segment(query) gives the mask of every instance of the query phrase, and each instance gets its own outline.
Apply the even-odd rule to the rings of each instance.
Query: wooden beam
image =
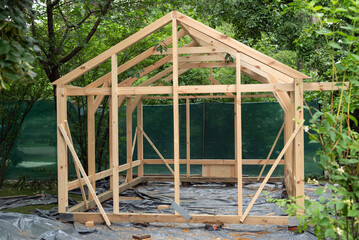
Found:
[[[334,85],[332,82],[315,82],[311,83],[303,83],[303,88],[302,86],[303,91],[328,91],[344,89],[344,90],[348,90],[349,84],[349,82],[347,82],[339,83],[340,86],[336,86],[336,82]]]
[[[65,213],[67,209],[68,203],[68,187],[67,189],[68,181],[68,154],[67,150],[66,143],[59,129],[57,129],[57,162],[58,184],[58,209],[59,213]],[[63,86],[57,86],[56,90],[57,120],[57,126],[64,123],[67,119],[67,98]]]
[[[255,58],[274,69],[283,73],[293,78],[299,78],[301,79],[306,78],[310,78],[304,74],[299,72],[272,58],[254,49],[249,47],[244,44],[237,41],[219,32],[191,18],[180,13],[178,13],[177,16],[178,21],[191,27],[207,35],[213,39],[217,40],[228,46],[233,48],[245,54],[246,55],[251,56]]]
[[[205,54],[207,55],[193,56],[195,55],[186,56],[182,56],[178,58],[178,62],[180,63],[195,62],[209,62],[218,61],[222,62],[225,61],[225,57],[222,56],[217,54]],[[172,60],[169,61],[172,62]]]
[[[235,92],[235,84],[229,85],[196,85],[178,86],[178,90],[179,94],[185,94],[190,93],[194,94],[205,93],[222,93]],[[118,88],[118,95],[133,95],[156,94],[172,94],[173,90],[171,86],[147,86],[143,87],[122,87]],[[294,91],[293,84],[285,84],[243,84],[241,88],[241,92],[257,92],[290,91]],[[111,90],[110,88],[84,89],[75,89],[69,88],[71,89],[66,89],[66,94],[69,96],[94,95],[110,95]]]
[[[199,53],[200,54],[217,53],[221,53],[224,51],[213,47],[179,47],[177,53],[180,54],[195,54]],[[154,55],[174,55],[174,48],[167,48],[167,51],[159,52],[155,52]]]
[[[233,159],[191,159],[190,161],[191,165],[233,165],[235,164],[235,160]],[[264,165],[266,161],[266,159],[242,159],[242,165]],[[147,164],[163,164],[163,161],[160,159],[144,159],[144,163]],[[180,164],[185,164],[187,163],[187,159],[180,159]],[[174,163],[173,159],[166,159],[166,160],[168,164],[172,164]],[[275,159],[269,159],[267,164],[273,164],[275,161]],[[279,164],[284,164],[284,160],[280,160]]]
[[[266,161],[264,165],[263,165],[259,175],[258,178],[258,182],[259,180],[260,179],[262,175],[264,170],[268,163],[272,153],[283,130],[285,125],[285,123],[284,121],[278,133],[272,146],[266,159]]]
[[[101,204],[101,203],[97,197],[95,190],[92,187],[91,183],[88,178],[85,171],[82,166],[82,165],[70,140],[66,133],[66,132],[62,124],[60,124],[59,127],[58,127],[63,136],[68,147],[73,157],[74,163],[79,169],[87,185],[88,189],[91,193],[97,206],[100,211],[102,217],[105,221],[108,226],[112,225],[111,224]]]
[[[121,65],[117,68],[117,73],[120,74],[124,72],[139,63],[152,55],[153,55],[153,53],[157,52],[157,46],[155,46],[150,48],[133,58]],[[105,82],[109,82],[111,78],[111,73],[106,74],[95,81],[86,86],[86,88],[92,88],[97,87],[103,83]],[[186,34],[185,30],[180,30],[178,33],[178,38],[183,38]],[[169,37],[163,41],[164,44],[169,45],[172,43],[172,37]]]
[[[304,209],[304,132],[302,128],[301,128],[296,136],[294,140],[294,153],[293,176],[294,180],[293,183],[295,186],[295,192],[294,196],[297,198],[296,203]],[[295,126],[298,127],[299,125],[297,121],[304,122],[303,96],[303,82],[299,79],[295,79],[294,88],[295,86],[294,97],[294,105],[293,103],[295,118]],[[304,210],[298,210],[297,214],[304,214]]]
[[[177,34],[177,19],[176,12],[173,12],[172,17],[172,27],[173,47],[172,49],[173,69],[173,119],[174,153],[174,192],[175,196],[174,197],[174,201],[180,206],[180,181],[179,174],[180,176],[179,159],[179,100],[178,96],[179,92],[178,73],[178,54],[181,53],[178,47]],[[179,213],[176,210],[175,212],[178,216]],[[191,53],[199,53],[197,52],[188,52]],[[196,49],[194,48],[190,48],[191,50]]]
[[[143,135],[142,131],[138,131],[139,127],[141,129],[143,129],[143,111],[142,100],[138,103],[137,108],[137,139],[138,137],[137,144],[137,157],[140,161],[141,164],[139,165],[138,170],[138,175],[139,177],[143,177],[144,173],[143,151]]]
[[[234,108],[235,116],[235,149],[236,171],[238,195],[237,201],[238,207],[237,215],[240,216],[242,215],[242,126],[241,121],[242,123],[241,110],[241,67],[241,53],[237,52],[236,57],[237,61],[236,62],[236,96],[234,105],[235,109]]]
[[[179,99],[194,99],[213,98],[233,98],[236,96],[232,94],[233,95],[189,95],[185,96],[183,95],[179,96]],[[251,98],[266,97],[275,98],[275,96],[271,94],[251,94],[253,95],[248,94],[246,95],[241,95],[241,98]],[[144,96],[143,99],[171,99],[174,97],[172,96]]]
[[[79,77],[108,59],[113,55],[118,53],[126,49],[139,41],[157,30],[170,23],[171,19],[171,13],[169,13],[132,35],[109,49],[75,69],[52,83],[52,85],[67,84]]]
[[[88,176],[91,177],[91,184],[94,190],[96,191],[95,177],[96,169],[96,165],[95,158],[96,154],[95,133],[95,113],[94,109],[96,108],[97,109],[96,105],[95,107],[97,97],[95,101],[94,96],[87,96],[87,132],[88,136],[87,140],[88,142],[88,147],[87,151],[88,155]],[[93,199],[93,196],[89,194],[89,199]],[[98,98],[104,97],[102,96],[98,96]]]
[[[119,155],[118,132],[118,95],[117,88],[118,81],[117,66],[117,56],[115,53],[111,58],[111,70],[112,74],[111,79],[111,105],[110,107],[111,117],[110,121],[111,129],[110,128],[111,134],[110,143],[111,149],[110,147],[112,161],[110,162],[112,163],[111,167],[113,171],[112,177],[113,181],[112,183],[113,189],[113,213],[119,213],[119,194],[118,190],[119,180],[119,175],[117,170],[119,163]]]
[[[238,216],[232,215],[203,215],[191,214],[191,217],[188,221],[180,215],[166,214],[144,213],[121,213],[119,214],[109,214],[109,219],[113,222],[130,222],[134,223],[149,222],[177,223],[190,223],[223,224],[234,224],[263,225],[288,225],[289,221],[289,216],[249,216],[244,222],[240,222]],[[76,222],[84,223],[90,219],[95,222],[98,223],[104,222],[103,221],[98,213],[93,213],[88,212],[84,213],[74,213],[70,215],[73,216],[73,220]]]
[[[185,63],[180,66],[183,69],[200,68],[233,68],[235,67],[235,63],[227,62],[223,61],[221,62],[209,62],[191,63]]]
[[[221,83],[212,76],[210,76],[209,79],[212,83],[218,85],[223,85]],[[231,93],[225,93],[225,95],[228,95],[233,96],[233,94]]]
[[[282,158],[284,154],[291,144],[294,139],[297,135],[300,130],[301,130],[304,123],[304,121],[299,125],[297,126],[295,130],[292,134],[288,141],[285,145],[281,152],[278,156],[275,162],[272,166],[264,180],[261,184],[259,188],[249,204],[246,209],[243,215],[241,216],[240,221],[243,222],[246,218],[249,212],[253,206],[259,195],[268,181],[278,164],[279,162]]]

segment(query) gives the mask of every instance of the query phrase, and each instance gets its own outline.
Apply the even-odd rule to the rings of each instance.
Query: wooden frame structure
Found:
[[[307,76],[253,49],[178,12],[173,11],[55,81],[57,98],[58,197],[58,205],[61,218],[81,222],[89,221],[104,222],[109,225],[113,222],[174,222],[294,225],[287,216],[258,216],[248,215],[252,207],[277,165],[284,164],[284,182],[289,194],[296,197],[304,196],[304,180],[303,111],[303,91],[334,90],[339,89],[331,83],[302,83]],[[147,180],[166,181],[174,181],[174,202],[180,205],[180,182],[188,182],[209,181],[236,182],[238,187],[238,209],[236,215],[192,215],[188,221],[177,212],[170,214],[120,213],[119,208],[119,193]],[[235,159],[222,159],[214,160],[198,159],[190,160],[189,102],[190,98],[233,98],[235,111]],[[267,159],[242,159],[241,106],[241,97],[276,97],[284,112],[284,123],[280,131],[284,131],[284,147],[276,159],[269,159],[280,134],[279,132]],[[143,119],[142,102],[143,98],[160,98],[173,99],[174,159],[165,159],[143,129]],[[69,127],[67,123],[67,96],[87,96],[88,112],[88,172],[86,173],[77,156],[72,141]],[[95,173],[95,114],[105,95],[110,96],[110,169]],[[172,24],[172,36],[162,41],[167,45],[173,45],[165,52],[159,53],[154,46],[118,67],[117,54],[154,32],[168,24]],[[219,68],[230,67],[236,69],[236,84],[223,85],[210,75],[211,85],[179,85],[178,76],[193,68]],[[164,57],[147,67],[140,74],[141,78],[167,63],[173,64],[137,86],[131,86],[137,80],[134,76],[119,82],[117,76],[150,56],[160,54]],[[118,130],[118,107],[126,100],[127,160],[126,164],[119,165]],[[85,87],[76,87],[69,84],[82,75],[111,58],[111,72],[103,76]],[[179,101],[182,97],[186,99],[187,150],[185,159],[179,159]],[[261,185],[246,209],[242,209],[242,181],[260,181]],[[160,176],[144,175],[144,164],[164,164],[171,170],[172,176]],[[258,178],[242,177],[242,164],[264,165]],[[68,209],[68,191],[80,187],[84,201]],[[96,195],[95,182],[106,177],[110,177],[111,187],[109,191]],[[68,182],[68,148],[72,154],[78,179]],[[144,159],[143,148],[144,139],[149,142],[158,155],[160,159]],[[194,164],[203,165],[204,173],[200,176],[190,175],[190,167]],[[106,213],[100,203],[111,198],[113,199],[113,213]],[[246,74],[261,84],[241,84],[241,74]],[[178,47],[178,40],[187,34],[193,41],[182,47]],[[134,137],[132,135],[132,113],[137,110],[137,124]],[[126,183],[119,185],[119,174],[122,170],[127,172]],[[179,175],[180,164],[184,164],[188,167],[186,175]],[[172,86],[155,85],[159,79],[167,82],[172,81]],[[263,169],[268,164],[272,165],[267,175],[262,177]],[[230,54],[235,61],[229,63],[225,61],[226,54]],[[83,212],[96,206],[100,213]],[[134,145],[137,144],[137,159],[133,160]],[[254,92],[267,92],[267,95],[250,95]],[[84,185],[89,189],[89,197],[85,196]],[[134,177],[133,170],[138,167],[138,174]],[[303,205],[303,198],[299,198],[298,203]],[[169,96],[147,96],[158,94]],[[219,92],[224,95],[212,95]],[[174,164],[173,170],[170,164]]]

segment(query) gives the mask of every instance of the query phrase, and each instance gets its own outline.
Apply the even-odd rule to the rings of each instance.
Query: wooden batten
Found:
[[[130,167],[127,171],[127,175],[126,180],[127,182],[131,182],[133,178],[132,159],[132,112],[133,112],[131,108],[132,103],[132,99],[131,98],[127,98],[126,101],[126,148],[127,158],[127,162],[130,166]]]
[[[241,66],[241,53],[237,52],[236,57],[237,61],[236,62],[236,96],[234,106],[235,108],[234,113],[235,111],[235,161],[236,159],[235,165],[236,169],[235,169],[237,180],[238,195],[237,199],[238,199],[237,203],[238,207],[237,215],[240,216],[242,215],[242,126],[241,121],[242,123],[241,108]]]
[[[64,138],[61,133],[59,127],[57,130],[57,156],[58,188],[58,209],[59,213],[65,213],[67,209],[68,203],[68,155],[66,143]],[[64,124],[67,119],[67,98],[65,92],[64,86],[57,86],[56,91],[57,116],[57,126],[60,126],[60,124]]]
[[[176,12],[173,12],[172,19],[172,28],[173,46],[172,50],[173,72],[173,85],[172,89],[173,95],[173,111],[174,143],[174,180],[175,202],[180,206],[180,180],[179,176],[180,172],[179,163],[179,100],[178,96],[179,92],[178,75],[178,52],[177,29],[177,25]],[[175,214],[178,214],[177,210]]]
[[[137,131],[137,157],[140,161],[140,164],[138,168],[138,175],[139,177],[143,177],[144,173],[143,151],[143,135],[142,131]],[[143,111],[142,100],[140,100],[137,106],[137,129],[142,129],[143,127]]]

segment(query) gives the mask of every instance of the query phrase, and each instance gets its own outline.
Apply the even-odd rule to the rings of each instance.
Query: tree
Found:
[[[2,87],[9,90],[11,82],[20,80],[26,77],[33,77],[36,75],[30,70],[32,69],[31,65],[34,60],[34,58],[32,54],[33,40],[27,33],[28,28],[27,25],[27,19],[31,17],[32,9],[32,0],[3,0],[0,6],[0,91]]]

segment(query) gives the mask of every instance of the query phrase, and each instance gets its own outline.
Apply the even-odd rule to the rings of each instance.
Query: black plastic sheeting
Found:
[[[100,224],[90,228],[78,223],[64,223],[56,220],[57,208],[50,210],[36,210],[32,215],[4,212],[0,212],[0,239],[78,239],[132,239],[132,235],[141,235],[150,234],[153,239],[216,239],[220,240],[229,239],[309,239],[317,239],[312,233],[308,232],[299,234],[289,231],[287,226],[241,225],[225,225],[215,231],[206,230],[204,224],[195,224],[151,223],[146,227],[129,223],[112,224],[111,229],[104,225]],[[236,214],[237,208],[237,185],[212,184],[195,184],[181,188],[181,206],[191,214]],[[146,184],[123,192],[120,204],[121,212],[168,213],[174,213],[172,209],[157,210],[157,205],[170,205],[173,201],[173,183],[160,183],[156,182]],[[285,215],[274,203],[267,203],[266,197],[261,194],[250,212],[250,215]],[[264,190],[267,196],[274,198],[285,198],[281,182],[273,184],[267,184]],[[258,188],[259,183],[247,184],[243,187],[243,212],[247,206]],[[107,212],[112,210],[112,199],[102,204]],[[104,191],[107,187],[107,183],[99,183],[99,191]],[[127,197],[135,197],[142,200],[123,200]],[[305,193],[313,197],[313,190]],[[310,185],[305,188],[316,188]],[[9,202],[6,207],[12,207]],[[48,199],[57,198],[52,196]],[[3,207],[1,201],[0,207]]]

